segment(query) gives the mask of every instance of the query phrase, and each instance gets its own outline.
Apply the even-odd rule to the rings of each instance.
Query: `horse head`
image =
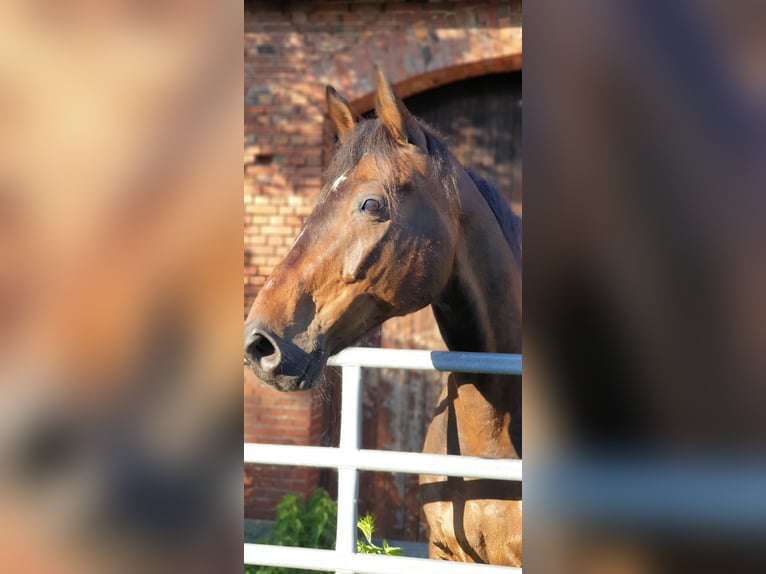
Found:
[[[328,85],[326,94],[329,113],[338,133],[338,146],[316,205],[285,258],[275,268],[251,308],[245,327],[245,360],[261,380],[281,390],[303,390],[316,384],[329,356],[350,345],[390,317],[409,314],[431,303],[444,287],[452,269],[459,222],[458,202],[446,200],[455,187],[450,152],[432,153],[435,140],[404,106],[381,71],[377,70],[376,119],[357,121],[347,101]]]

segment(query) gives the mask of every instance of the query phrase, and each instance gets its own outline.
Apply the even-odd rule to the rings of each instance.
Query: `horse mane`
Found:
[[[332,191],[329,185],[356,165],[365,153],[374,152],[380,161],[385,161],[389,157],[393,157],[398,146],[389,132],[381,122],[375,119],[359,121],[344,143],[336,147],[333,158],[325,174],[323,183],[324,195]],[[507,243],[518,260],[521,258],[521,218],[512,211],[507,202],[494,185],[482,178],[470,169],[464,168],[489,206],[502,231]],[[427,152],[433,163],[434,171],[450,200],[457,194],[457,185],[454,165],[459,164],[435,129],[418,118],[418,123],[425,135],[427,146]],[[392,170],[398,169],[393,161],[386,166]]]
[[[521,261],[521,231],[522,221],[520,217],[512,211],[507,201],[493,184],[481,177],[470,168],[464,168],[490,208],[501,229],[505,239],[517,259]],[[421,127],[425,133],[429,156],[443,166],[451,155],[445,143],[439,138],[434,129],[420,121]]]
[[[466,168],[466,171],[491,209],[499,225],[508,244],[511,248],[518,260],[521,255],[521,235],[522,218],[512,211],[507,202],[494,185],[476,174],[473,170]]]

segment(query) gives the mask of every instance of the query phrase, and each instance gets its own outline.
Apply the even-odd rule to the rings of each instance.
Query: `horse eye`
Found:
[[[369,198],[364,201],[362,206],[362,210],[369,213],[375,213],[379,212],[382,208],[382,203],[378,200],[373,198]]]

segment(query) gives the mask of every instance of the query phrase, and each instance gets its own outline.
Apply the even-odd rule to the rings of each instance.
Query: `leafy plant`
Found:
[[[383,539],[383,546],[379,547],[372,542],[372,535],[375,529],[374,518],[372,514],[368,511],[365,515],[358,519],[357,526],[364,536],[366,540],[357,540],[357,553],[401,556],[402,552],[400,547],[390,546],[387,541]]]
[[[335,545],[337,514],[337,504],[324,488],[314,488],[307,500],[298,494],[286,494],[277,506],[275,522],[271,533],[258,541],[262,543],[282,546],[333,549]],[[255,566],[247,565],[244,570],[244,574],[295,574],[314,571],[268,566]]]
[[[286,494],[277,506],[276,519],[271,533],[258,541],[261,543],[283,546],[331,549],[335,548],[335,541],[337,518],[337,504],[323,488],[314,488],[307,500],[298,494]],[[366,540],[357,540],[357,553],[401,556],[402,552],[400,547],[392,547],[384,538],[382,548],[372,543],[372,535],[375,530],[374,516],[368,511],[364,516],[358,519],[357,526]],[[317,571],[268,566],[244,565],[244,574],[282,574],[321,573]]]

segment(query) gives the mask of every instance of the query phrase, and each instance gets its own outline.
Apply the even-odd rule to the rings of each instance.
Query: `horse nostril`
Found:
[[[256,364],[262,369],[269,371],[274,371],[279,364],[281,357],[279,350],[272,338],[268,335],[260,331],[256,331],[252,336],[252,338],[246,348],[246,353],[250,360]]]
[[[276,350],[273,344],[264,336],[260,334],[256,334],[253,341],[250,346],[249,350],[252,356],[260,358],[267,357],[274,354]]]

